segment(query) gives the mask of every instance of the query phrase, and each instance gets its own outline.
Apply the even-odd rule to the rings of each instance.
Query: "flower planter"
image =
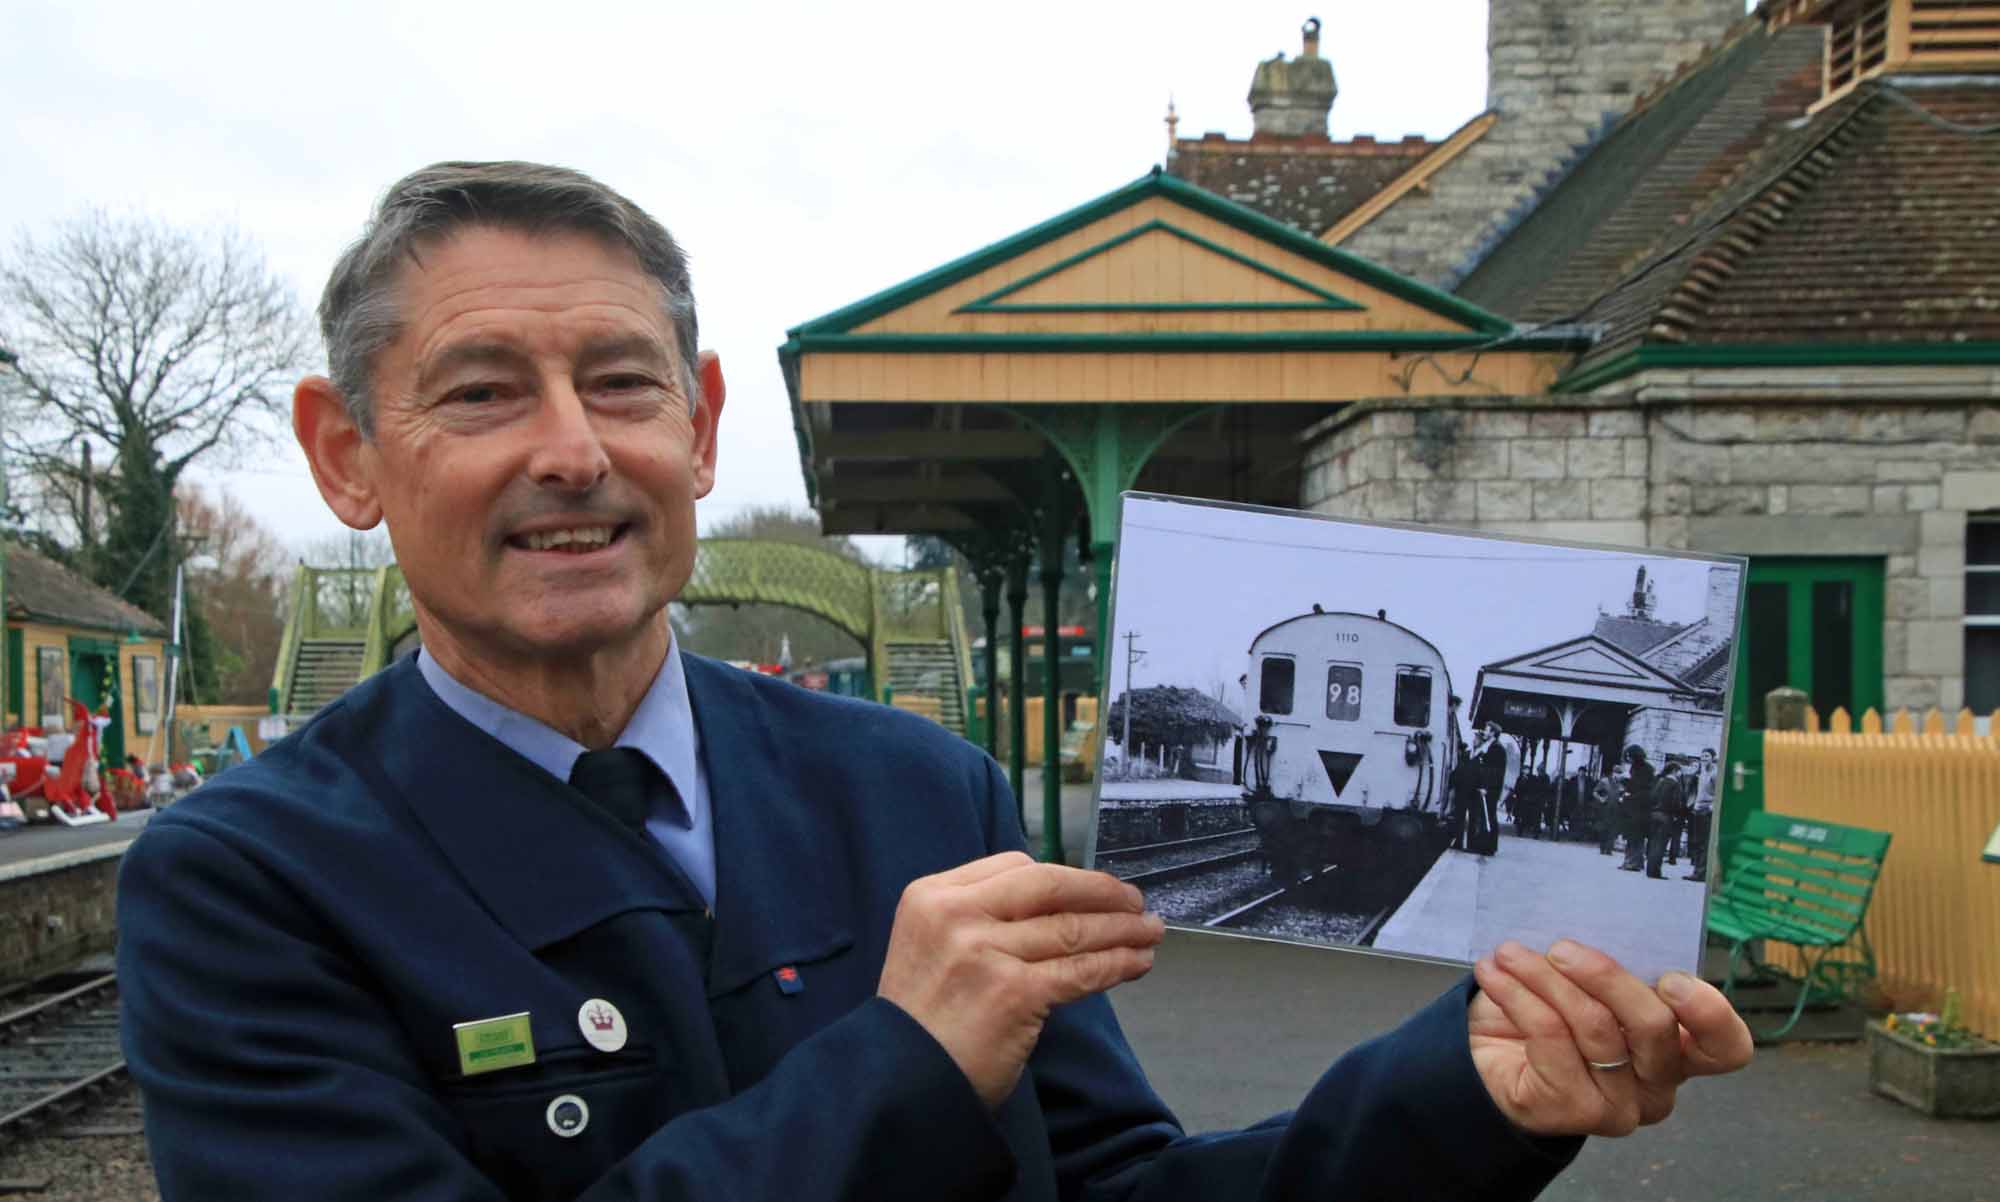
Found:
[[[1992,1044],[1969,1048],[1937,1048],[1886,1029],[1878,1022],[1869,1022],[1867,1033],[1870,1051],[1870,1088],[1934,1117],[2000,1117],[2000,1045]]]

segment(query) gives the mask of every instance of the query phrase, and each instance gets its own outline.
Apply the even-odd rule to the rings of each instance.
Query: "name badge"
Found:
[[[462,1073],[467,1076],[532,1064],[536,1059],[528,1011],[514,1014],[455,1024],[453,1028]]]

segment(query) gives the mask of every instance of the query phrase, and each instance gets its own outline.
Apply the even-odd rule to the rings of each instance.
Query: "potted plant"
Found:
[[[1984,1039],[1961,1025],[1958,991],[1950,990],[1940,1013],[1891,1014],[1868,1025],[1871,1089],[1935,1117],[2000,1117],[2000,1045]]]

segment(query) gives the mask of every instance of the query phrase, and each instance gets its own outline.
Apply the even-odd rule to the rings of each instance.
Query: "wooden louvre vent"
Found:
[[[1823,105],[1843,95],[1864,79],[1892,72],[1990,71],[2000,67],[2000,0],[1770,0],[1760,10],[1771,29],[1794,24],[1821,24],[1827,29]]]

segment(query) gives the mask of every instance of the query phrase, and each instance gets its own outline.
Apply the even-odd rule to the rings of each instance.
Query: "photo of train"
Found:
[[[1694,967],[1700,954],[1708,857],[1744,576],[1742,561],[1723,556],[1528,541],[1495,533],[1361,522],[1279,510],[1128,494],[1120,517],[1090,862],[1137,886],[1171,925],[1465,963],[1511,938],[1539,947],[1564,934],[1603,948],[1643,975]]]
[[[1315,605],[1311,612],[1288,618],[1261,631],[1251,643],[1244,693],[1254,701],[1251,730],[1240,739],[1239,759],[1244,806],[1274,877],[1293,880],[1328,864],[1381,866],[1405,862],[1443,847],[1448,806],[1446,788],[1458,752],[1455,694],[1443,655],[1433,643],[1378,611],[1374,615],[1327,610]]]

